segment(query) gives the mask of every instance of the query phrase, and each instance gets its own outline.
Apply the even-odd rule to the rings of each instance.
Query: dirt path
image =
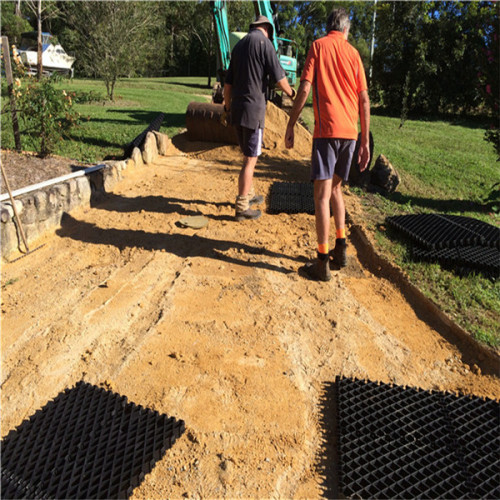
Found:
[[[239,166],[235,149],[212,150],[213,159],[200,159],[179,155],[160,159],[155,166],[129,172],[114,193],[92,208],[71,213],[55,236],[46,238],[44,248],[14,263],[2,265],[2,437],[65,388],[83,380],[112,389],[137,403],[186,421],[186,432],[134,493],[134,498],[225,497],[286,498],[316,498],[335,494],[335,479],[329,457],[332,442],[328,430],[332,418],[322,401],[327,386],[339,375],[496,398],[500,396],[499,378],[462,362],[471,359],[420,318],[393,284],[370,273],[360,265],[359,248],[349,245],[349,266],[344,272],[334,272],[332,282],[318,284],[299,277],[296,270],[315,253],[314,219],[309,215],[263,215],[257,222],[237,223],[232,220],[236,178]],[[306,181],[307,169],[298,159],[283,160],[264,155],[257,168],[257,190],[265,194],[274,180]],[[199,212],[209,217],[209,225],[202,230],[183,229],[175,224],[181,217]],[[353,196],[346,196],[349,212],[361,216]],[[482,359],[473,360],[481,369]]]

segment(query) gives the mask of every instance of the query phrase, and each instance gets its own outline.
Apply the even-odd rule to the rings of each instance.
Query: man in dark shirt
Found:
[[[255,191],[253,187],[253,176],[257,159],[261,152],[262,139],[265,120],[266,103],[265,96],[269,79],[274,82],[289,96],[293,98],[296,91],[290,87],[271,40],[273,36],[273,24],[264,16],[259,16],[250,26],[250,32],[236,44],[232,52],[230,65],[224,83],[224,110],[231,113],[231,123],[236,127],[240,148],[244,156],[243,166],[240,172],[238,182],[238,194],[235,205],[235,216],[238,221],[250,219],[257,219],[261,214],[260,210],[250,209],[252,204],[262,203],[264,197],[255,195]]]

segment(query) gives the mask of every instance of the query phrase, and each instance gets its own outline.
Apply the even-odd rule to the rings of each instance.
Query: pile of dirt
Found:
[[[288,113],[268,101],[266,112],[265,127],[263,137],[263,154],[269,157],[277,159],[306,160],[310,158],[312,146],[312,136],[306,128],[297,123],[295,127],[295,141],[293,149],[287,149],[284,142],[286,128],[288,121]],[[241,153],[239,147],[235,145],[223,145],[219,143],[196,141],[188,141],[186,132],[172,138],[175,148],[180,151],[200,160],[232,163],[241,161]]]
[[[269,102],[266,111],[266,120],[263,140],[265,149],[269,150],[272,155],[278,158],[290,158],[299,160],[310,157],[312,146],[312,137],[308,130],[297,122],[294,128],[295,136],[294,149],[287,149],[284,142],[285,134],[289,116],[286,112]]]

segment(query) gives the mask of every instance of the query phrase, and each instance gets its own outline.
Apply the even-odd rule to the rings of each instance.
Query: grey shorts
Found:
[[[323,180],[332,179],[334,174],[339,175],[345,182],[348,178],[353,154],[356,144],[356,140],[325,138],[314,138],[313,142],[311,168],[311,180]]]
[[[239,145],[242,152],[246,157],[258,157],[262,152],[262,147],[263,129],[254,130],[238,125],[235,126],[237,133]]]

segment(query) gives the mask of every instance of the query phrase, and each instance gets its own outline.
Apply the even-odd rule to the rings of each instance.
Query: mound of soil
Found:
[[[268,101],[266,112],[266,119],[263,137],[263,156],[277,160],[286,159],[299,161],[308,160],[310,156],[312,147],[312,136],[306,128],[299,124],[295,125],[295,143],[293,149],[286,149],[284,142],[285,133],[288,120],[288,113]],[[235,145],[223,145],[219,143],[196,141],[189,141],[185,132],[173,138],[173,145],[180,151],[200,160],[224,162],[240,162],[242,157],[239,147]]]

